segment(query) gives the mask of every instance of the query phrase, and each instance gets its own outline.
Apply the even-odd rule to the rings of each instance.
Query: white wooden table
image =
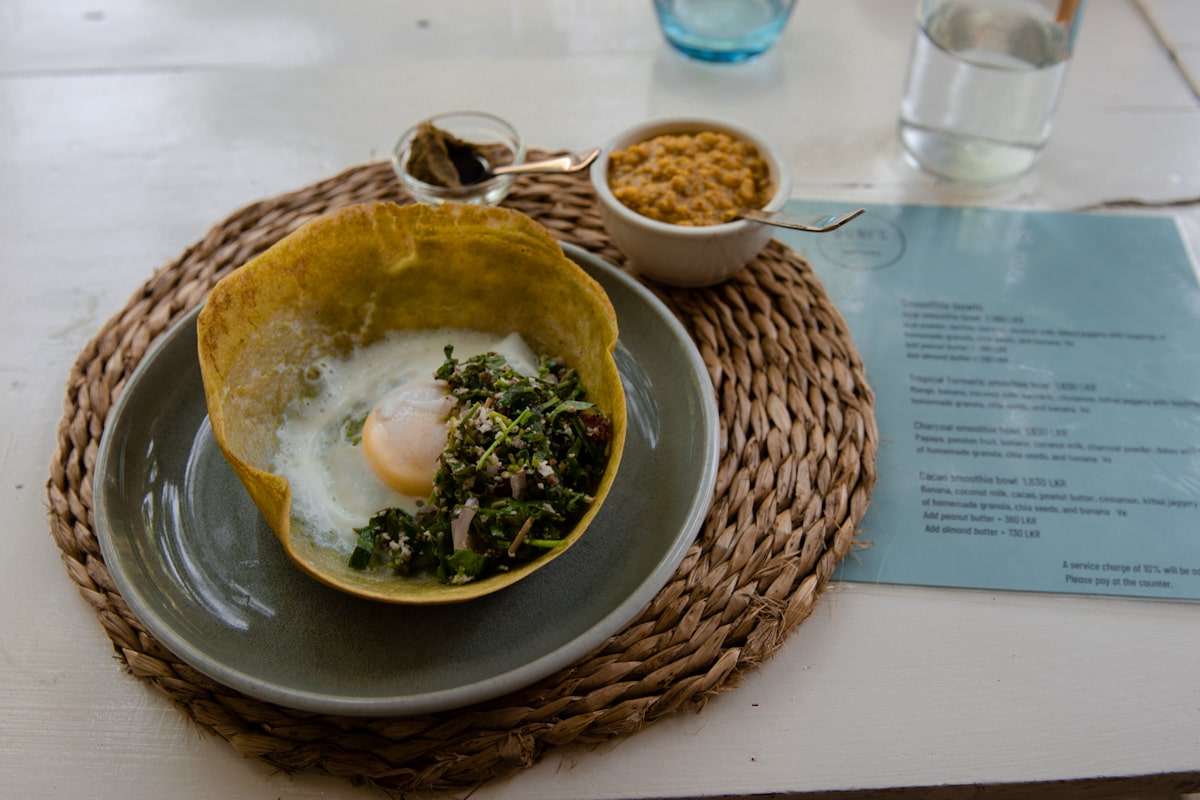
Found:
[[[1127,196],[1153,201],[1200,195],[1200,104],[1130,1],[1098,0],[1089,4],[1052,142],[1034,173],[996,189],[972,190],[934,181],[902,162],[893,131],[913,24],[910,2],[803,0],[779,47],[757,63],[731,68],[690,64],[662,45],[647,0],[442,1],[356,3],[277,0],[262,3],[4,0],[0,5],[0,507],[6,537],[0,575],[0,795],[17,798],[288,798],[368,796],[367,791],[321,775],[284,776],[200,733],[160,696],[120,671],[93,613],[68,582],[46,529],[43,489],[68,366],[87,339],[149,273],[235,207],[386,154],[398,131],[413,121],[446,108],[484,109],[506,116],[536,145],[584,148],[645,117],[697,113],[735,119],[781,144],[796,177],[798,197],[1069,208]],[[699,714],[668,719],[634,737],[594,750],[554,751],[532,770],[482,788],[474,798],[663,797],[1034,781],[1200,771],[1200,607],[1189,604],[840,584],[774,659]],[[1193,68],[1200,68],[1200,2],[1161,0],[1150,5]],[[1193,252],[1200,252],[1200,210],[1176,207]]]

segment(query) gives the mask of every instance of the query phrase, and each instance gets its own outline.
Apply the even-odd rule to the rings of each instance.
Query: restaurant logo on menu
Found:
[[[906,240],[902,230],[892,222],[869,211],[852,224],[820,237],[817,246],[822,255],[835,264],[846,268],[858,270],[880,270],[895,264],[903,257],[906,247]]]

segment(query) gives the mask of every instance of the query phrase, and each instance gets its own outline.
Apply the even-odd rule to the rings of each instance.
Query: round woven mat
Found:
[[[225,739],[238,751],[288,771],[312,768],[401,790],[471,785],[534,762],[548,747],[624,736],[669,713],[702,706],[706,699],[776,651],[789,631],[806,618],[837,565],[850,549],[875,481],[877,436],[872,393],[845,324],[805,261],[774,241],[751,265],[725,284],[704,290],[659,290],[697,342],[716,389],[721,421],[721,457],[715,497],[701,533],[673,577],[640,616],[592,655],[527,689],[476,707],[418,717],[371,719],[331,717],[300,712],[248,698],[203,676],[162,647],[130,611],[106,570],[92,525],[92,473],[106,414],[146,349],[174,320],[203,299],[217,280],[308,220],[349,204],[384,199],[407,202],[387,163],[371,163],[294,192],[248,205],[228,218],[152,276],[81,352],[71,371],[48,487],[52,532],[71,578],[97,613],[119,656],[133,674],[155,685],[198,723]],[[603,231],[586,175],[519,180],[505,204],[537,219],[561,239],[581,245],[620,265],[624,260]]]

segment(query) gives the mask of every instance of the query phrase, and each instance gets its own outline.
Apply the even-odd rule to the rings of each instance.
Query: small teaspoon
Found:
[[[465,166],[471,171],[460,170],[464,185],[476,184],[498,176],[507,175],[540,174],[562,174],[578,172],[589,167],[601,152],[598,147],[581,153],[571,153],[545,160],[505,166],[493,167],[481,156],[478,160],[478,170],[475,169],[475,162]]]
[[[767,212],[759,210],[746,210],[741,212],[740,218],[769,225],[812,233],[826,233],[836,230],[864,213],[866,209],[861,208],[841,215],[830,215],[805,223],[780,215],[776,212]]]

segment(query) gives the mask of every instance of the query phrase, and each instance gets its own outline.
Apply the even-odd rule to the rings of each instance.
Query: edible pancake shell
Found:
[[[549,563],[580,538],[603,503],[615,477],[624,444],[626,417],[624,394],[613,354],[618,332],[614,309],[601,287],[567,258],[545,229],[522,214],[504,209],[450,204],[435,206],[376,203],[347,207],[306,224],[216,284],[198,320],[198,349],[210,422],[220,448],[290,557],[303,569],[326,584],[357,595],[394,603],[433,604],[466,601],[508,586]],[[590,508],[558,548],[511,571],[460,586],[443,585],[430,576],[404,577],[349,568],[346,555],[318,545],[292,514],[289,481],[270,471],[284,410],[295,398],[318,391],[313,366],[320,357],[344,357],[354,348],[373,343],[394,330],[471,329],[503,335],[516,331],[539,353],[560,357],[579,373],[589,400],[612,419],[609,460]]]

